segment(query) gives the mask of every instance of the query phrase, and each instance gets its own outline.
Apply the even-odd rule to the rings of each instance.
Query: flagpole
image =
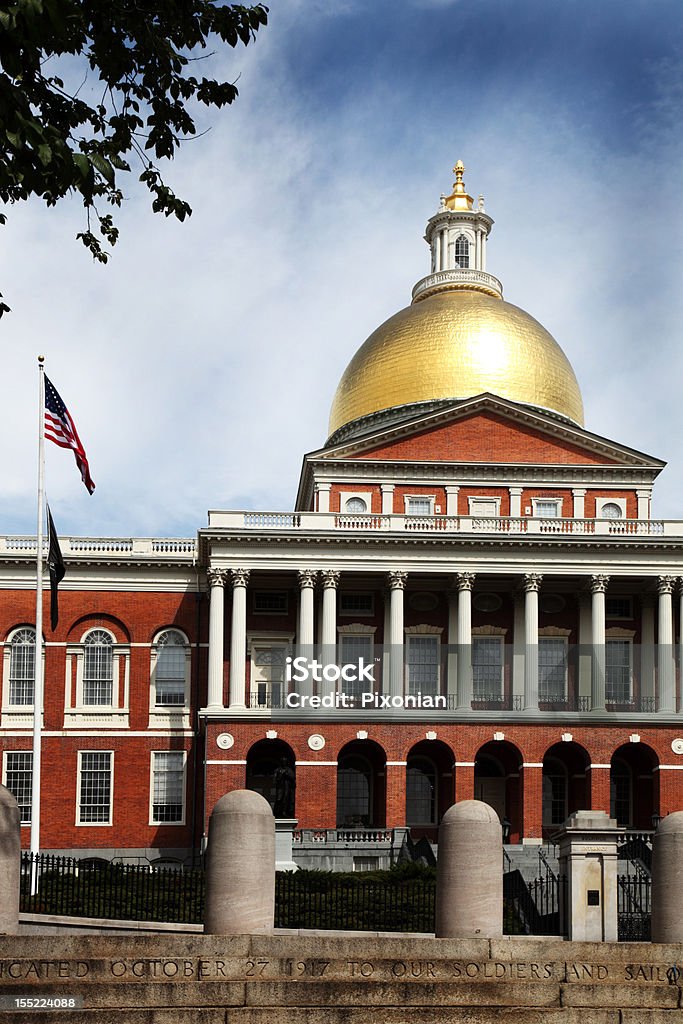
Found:
[[[44,510],[44,406],[45,396],[44,373],[44,358],[41,354],[38,358],[39,384],[38,423],[38,497],[37,520],[36,585],[36,613],[34,683],[32,786],[31,807],[30,850],[31,856],[37,856],[40,852],[41,753],[43,698],[43,650],[42,641],[43,619],[43,548]],[[34,863],[31,874],[31,894],[34,895],[37,887],[37,864]]]

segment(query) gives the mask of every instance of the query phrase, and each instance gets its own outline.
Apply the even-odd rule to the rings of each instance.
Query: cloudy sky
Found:
[[[119,218],[121,238],[107,267],[93,264],[74,236],[84,226],[78,203],[48,210],[37,203],[13,208],[0,235],[0,288],[14,311],[0,321],[3,381],[0,533],[35,531],[37,354],[45,353],[48,373],[75,417],[98,489],[88,497],[69,453],[47,446],[47,488],[60,533],[75,535],[191,535],[205,523],[207,508],[287,509],[293,502],[302,454],[325,442],[329,408],[337,381],[355,350],[378,324],[409,302],[412,284],[429,271],[423,226],[452,182],[451,167],[461,157],[469,192],[483,195],[496,222],[489,245],[489,270],[502,279],[506,298],[533,314],[556,337],[574,366],[583,393],[588,428],[670,462],[658,483],[655,515],[683,519],[683,286],[682,226],[683,8],[677,0],[272,0],[270,22],[253,46],[215,58],[222,72],[239,80],[240,98],[233,107],[203,118],[210,133],[188,144],[165,176],[195,210],[185,225],[152,215],[147,197],[133,188]]]

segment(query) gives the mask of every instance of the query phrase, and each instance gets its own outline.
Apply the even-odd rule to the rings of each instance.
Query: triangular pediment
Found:
[[[489,394],[485,394],[409,418],[409,420],[310,454],[315,461],[352,460],[417,462],[552,465],[621,466],[663,468],[664,462],[595,434],[554,414],[513,403]]]

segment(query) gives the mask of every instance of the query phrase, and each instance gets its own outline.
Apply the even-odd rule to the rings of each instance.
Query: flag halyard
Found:
[[[73,450],[76,463],[80,472],[84,484],[91,495],[94,491],[95,485],[90,475],[89,466],[84,447],[79,437],[74,423],[62,399],[54,386],[45,374],[45,418],[44,431],[45,437],[61,447]]]

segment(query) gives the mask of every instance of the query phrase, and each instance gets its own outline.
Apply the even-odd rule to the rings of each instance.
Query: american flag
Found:
[[[91,495],[94,491],[95,485],[90,476],[88,461],[74,423],[61,397],[49,379],[45,375],[45,437],[61,447],[72,449],[84,484]]]

